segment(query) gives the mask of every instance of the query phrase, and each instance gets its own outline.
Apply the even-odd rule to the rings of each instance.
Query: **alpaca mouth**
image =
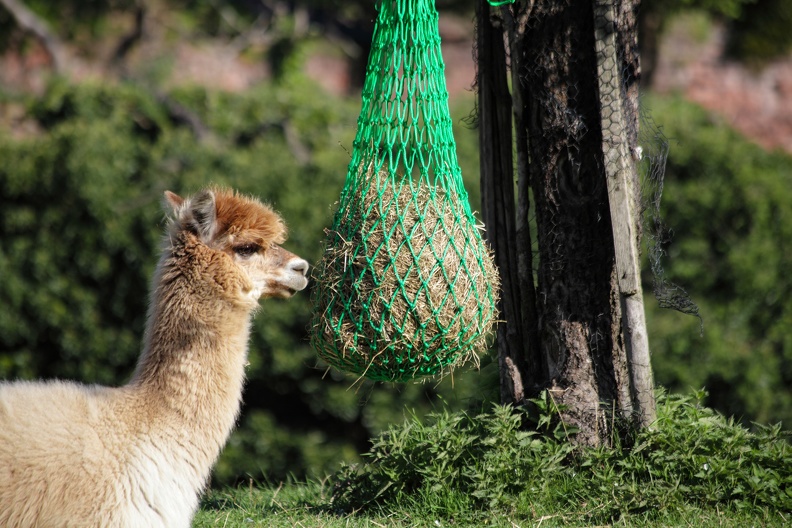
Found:
[[[296,277],[289,281],[285,284],[286,288],[293,294],[306,288],[308,284],[308,279],[301,275]]]
[[[274,298],[287,299],[291,297],[298,291],[290,287],[284,287],[276,290],[268,294],[263,295],[263,297],[269,297]]]
[[[248,295],[257,301],[264,298],[279,298],[286,299],[291,297],[300,291],[305,289],[308,283],[307,277],[299,276],[283,278],[275,280],[266,281],[254,287]]]
[[[294,296],[298,292],[304,289],[307,284],[307,280],[305,285],[295,285],[294,283],[284,284],[279,284],[275,289],[274,287],[268,296],[265,292],[265,296],[276,297],[285,299]]]

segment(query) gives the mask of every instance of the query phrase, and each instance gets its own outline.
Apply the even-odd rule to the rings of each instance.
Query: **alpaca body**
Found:
[[[173,194],[166,194],[174,214],[155,276],[142,354],[130,383],[114,389],[59,381],[0,383],[0,526],[39,526],[188,527],[210,472],[236,421],[241,401],[251,317],[260,297],[287,297],[306,286],[307,263],[276,245],[284,240],[284,227],[278,215],[259,203],[226,191],[212,189],[185,200]]]
[[[125,390],[83,386],[61,382],[5,385],[0,390],[0,420],[4,424],[0,436],[0,501],[5,506],[0,513],[0,526],[114,526],[187,527],[196,508],[200,489],[193,484],[206,478],[197,472],[187,443],[180,452],[171,449],[168,430],[135,430],[130,426],[125,410],[136,406],[136,395]],[[47,434],[43,434],[40,420],[46,425]]]

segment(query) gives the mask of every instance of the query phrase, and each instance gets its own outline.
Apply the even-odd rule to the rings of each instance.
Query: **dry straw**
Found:
[[[327,230],[326,252],[315,270],[314,315],[312,322],[312,343],[321,357],[336,368],[379,380],[402,381],[428,375],[441,374],[468,361],[478,364],[478,355],[486,351],[496,322],[499,279],[491,254],[457,197],[450,191],[407,179],[395,180],[384,170],[368,172],[351,195],[342,200],[347,206],[335,223],[336,231]]]

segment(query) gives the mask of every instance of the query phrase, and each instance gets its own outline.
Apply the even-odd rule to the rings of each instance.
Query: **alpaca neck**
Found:
[[[150,415],[153,429],[160,427],[176,428],[190,444],[200,443],[210,466],[228,437],[238,414],[244,378],[251,314],[250,306],[240,305],[224,287],[228,277],[215,277],[219,274],[234,274],[232,267],[224,270],[219,266],[217,256],[204,246],[181,245],[164,254],[157,269],[145,337],[144,349],[130,385],[142,395],[143,404],[151,409]]]

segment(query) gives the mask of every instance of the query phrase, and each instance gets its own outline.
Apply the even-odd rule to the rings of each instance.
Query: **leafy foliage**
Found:
[[[333,506],[348,511],[369,508],[392,509],[404,504],[429,500],[462,503],[467,516],[498,511],[519,518],[531,517],[531,512],[548,511],[576,512],[576,518],[591,524],[609,524],[628,516],[674,511],[683,513],[692,508],[720,508],[731,511],[774,511],[792,513],[792,448],[779,426],[763,428],[754,433],[700,404],[706,393],[700,391],[689,397],[660,395],[656,427],[639,432],[633,442],[613,448],[574,451],[557,419],[559,411],[546,394],[535,401],[534,430],[521,427],[532,419],[525,411],[499,406],[478,415],[444,412],[433,414],[426,425],[414,417],[380,435],[373,443],[364,466],[349,466],[336,475]]]
[[[792,34],[789,30],[792,25],[792,4],[784,0],[761,0],[745,5],[743,14],[731,24],[729,40],[727,47],[730,54],[743,61],[761,64],[769,60],[784,56],[792,49]]]
[[[132,371],[145,321],[146,294],[163,227],[159,202],[165,189],[188,193],[214,180],[270,200],[290,224],[289,248],[314,263],[320,257],[322,230],[328,224],[343,181],[359,103],[317,94],[318,88],[297,75],[235,96],[193,88],[170,92],[165,100],[133,85],[70,84],[55,81],[41,98],[2,99],[0,105],[22,108],[17,127],[0,129],[0,364],[0,378],[56,377],[120,385]],[[663,202],[665,219],[675,230],[665,268],[671,280],[685,287],[700,306],[704,324],[703,338],[696,319],[657,309],[650,298],[646,304],[657,380],[677,393],[705,385],[710,391],[705,403],[744,420],[766,422],[792,419],[792,346],[787,329],[792,318],[789,244],[792,239],[790,157],[767,153],[726,129],[703,110],[676,99],[645,100],[672,143]],[[287,302],[266,302],[255,322],[243,416],[218,465],[214,485],[250,478],[261,480],[334,472],[340,459],[354,461],[372,436],[402,420],[405,405],[420,418],[443,398],[451,409],[480,408],[481,399],[497,400],[497,365],[487,359],[479,372],[457,372],[436,385],[395,385],[361,382],[326,371],[307,342],[308,294]],[[476,134],[458,125],[455,130],[460,162],[474,208],[478,202]],[[485,496],[461,495],[460,502],[487,503],[498,495]],[[203,125],[202,140],[176,104]]]
[[[506,406],[493,406],[492,412],[472,416],[464,412],[452,413],[445,411],[431,414],[426,425],[413,416],[400,426],[393,426],[373,441],[365,466],[348,466],[337,475],[336,504],[343,509],[355,508],[376,501],[391,501],[422,490],[434,493],[445,492],[457,493],[467,497],[471,503],[496,507],[511,497],[523,487],[525,482],[540,479],[544,473],[561,470],[561,463],[572,450],[571,444],[560,439],[558,443],[545,441],[538,430],[526,430],[522,427],[528,416],[522,411]],[[562,429],[556,416],[549,415],[556,424],[552,430],[554,439]],[[550,424],[542,424],[546,430]]]
[[[754,0],[659,0],[647,0],[642,4],[650,11],[662,12],[666,16],[677,12],[684,9],[699,9],[730,18],[736,18],[740,15],[745,5],[757,1]]]
[[[646,98],[645,102],[671,144],[666,170],[662,214],[674,231],[671,243],[663,248],[668,252],[666,271],[669,279],[683,287],[699,305],[704,327],[701,335],[698,320],[672,312],[658,310],[653,300],[647,300],[647,316],[656,380],[671,390],[684,392],[693,387],[706,387],[710,393],[708,404],[729,415],[751,421],[792,423],[792,340],[788,330],[792,315],[792,252],[787,250],[792,242],[792,157],[779,153],[768,153],[728,128],[699,107],[677,99]]]
[[[123,383],[134,367],[145,322],[148,288],[164,226],[159,202],[165,189],[187,194],[211,182],[225,184],[272,202],[290,225],[289,249],[315,263],[320,256],[323,233],[341,189],[358,109],[355,102],[317,95],[319,88],[296,75],[239,95],[211,92],[199,88],[181,89],[159,97],[135,85],[53,82],[41,98],[6,98],[1,104],[20,109],[19,129],[0,129],[0,326],[0,378],[56,377],[112,385]],[[405,404],[422,416],[442,393],[452,405],[463,406],[477,387],[475,374],[458,373],[437,385],[381,385],[326,372],[308,343],[309,293],[287,301],[267,301],[254,321],[243,416],[216,469],[215,484],[236,482],[247,474],[258,479],[326,473],[336,469],[339,458],[354,459],[369,437],[400,417]],[[459,128],[461,145],[475,143],[473,132]]]

